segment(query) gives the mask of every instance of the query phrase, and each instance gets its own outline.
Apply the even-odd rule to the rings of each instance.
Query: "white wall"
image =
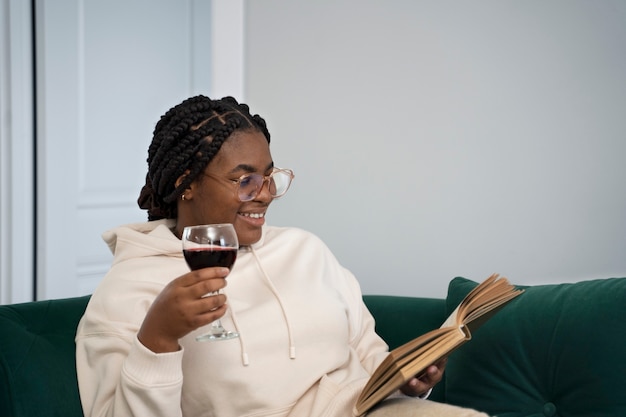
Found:
[[[289,195],[274,204],[270,223],[300,226],[318,233],[362,282],[364,292],[434,296],[443,296],[448,280],[458,274],[480,280],[495,270],[520,283],[558,282],[610,276],[626,276],[625,110],[626,100],[626,3],[619,0],[433,1],[318,0],[310,3],[281,0],[190,0],[195,4],[190,19],[202,22],[196,7],[211,7],[210,19],[193,30],[208,41],[192,47],[204,49],[188,77],[204,79],[203,69],[208,67],[209,83],[202,81],[207,94],[240,96],[269,121],[275,161],[296,170],[297,179]],[[29,7],[15,0],[1,0],[0,21],[8,25],[1,37],[0,70],[0,195],[0,303],[26,300],[32,293],[26,235],[32,236],[32,196],[27,159],[33,148],[23,138],[32,137],[29,62]],[[181,80],[152,88],[144,77],[140,95],[135,87],[124,91],[126,113],[120,110],[119,87],[89,89],[100,110],[111,109],[103,119],[134,131],[149,132],[164,109],[199,83]],[[121,74],[127,79],[163,46],[146,42],[135,62],[125,61],[129,71],[121,71],[117,55],[129,50],[127,43],[119,44],[120,22],[108,26],[115,32],[100,38],[112,59],[88,52],[82,58],[97,57],[102,66],[95,72],[94,61],[79,61],[78,70],[89,70],[75,82],[91,81],[96,74]],[[82,29],[106,28],[106,16],[93,14],[94,4],[73,0],[55,0],[56,8],[48,0],[35,2],[61,12],[68,4],[86,15]],[[90,238],[81,240],[74,267],[92,259],[84,248],[105,248],[98,235],[104,230],[83,230],[82,223],[70,216],[64,230],[78,229]],[[93,287],[41,282],[52,291],[43,296],[69,296]],[[132,174],[138,166],[115,163],[119,176],[126,178],[117,193],[142,180]],[[79,185],[101,181],[93,173],[107,161],[99,160],[77,176]],[[71,132],[93,126],[72,117],[62,117]],[[60,94],[53,106],[76,108],[73,96]],[[79,193],[62,181],[64,202],[77,199]],[[83,135],[96,145],[108,134],[94,130],[98,135]],[[131,105],[145,98],[145,88],[154,99],[145,106]],[[145,159],[145,150],[134,143],[129,149],[138,149],[136,161]],[[138,26],[131,38],[151,36]],[[167,9],[155,4],[149,11],[161,15]],[[121,215],[115,224],[135,220]],[[75,40],[85,47],[92,37]],[[155,21],[136,18],[132,25]],[[64,161],[50,161],[50,165],[64,167]],[[42,124],[38,134],[51,136]],[[64,247],[58,241],[45,247]],[[92,114],[88,105],[82,114]]]
[[[31,31],[31,3],[19,0],[0,0],[0,210],[0,304],[32,300],[34,290],[33,277],[34,269],[32,259],[34,241],[33,237],[34,195],[33,183],[34,151],[33,101]]]
[[[521,284],[556,282],[626,275],[626,2],[605,0],[459,1],[393,1],[323,0],[304,2],[281,0],[246,1],[245,100],[269,122],[275,162],[294,169],[297,177],[289,195],[274,204],[270,223],[300,226],[318,233],[362,282],[363,292],[433,296],[444,296],[449,279],[460,275],[479,280],[496,271]]]

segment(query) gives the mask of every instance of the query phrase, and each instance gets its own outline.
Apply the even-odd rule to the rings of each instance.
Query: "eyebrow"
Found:
[[[241,164],[237,166],[230,173],[234,173],[238,171],[244,171],[248,173],[252,173],[256,171],[256,168],[250,165],[246,164]],[[266,168],[263,172],[267,171],[273,168],[274,168],[274,162],[272,161]]]

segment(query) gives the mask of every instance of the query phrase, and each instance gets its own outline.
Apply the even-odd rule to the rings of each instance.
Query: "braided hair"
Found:
[[[152,141],[148,150],[148,172],[146,176],[146,182],[141,191],[138,200],[139,207],[148,211],[148,221],[166,218],[172,219],[177,217],[177,200],[188,187],[204,170],[209,163],[219,151],[222,145],[234,132],[254,130],[262,133],[270,143],[270,135],[264,119],[257,115],[252,115],[247,105],[236,101],[232,96],[216,100],[199,95],[187,99],[172,108],[160,118],[155,127]],[[177,187],[175,181],[188,170],[188,173]]]

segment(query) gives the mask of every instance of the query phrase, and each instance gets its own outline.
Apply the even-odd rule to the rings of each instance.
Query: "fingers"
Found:
[[[406,395],[415,396],[420,396],[426,393],[436,385],[442,378],[446,363],[446,359],[443,360],[434,365],[429,366],[424,372],[408,381],[401,389]]]
[[[446,357],[435,364],[430,366],[421,374],[416,376],[416,378],[423,382],[427,384],[435,385],[437,383],[442,379],[445,368],[447,361]]]
[[[201,269],[187,273],[175,279],[166,286],[158,298],[164,306],[160,311],[176,312],[177,316],[192,320],[194,326],[203,321],[205,316],[209,315],[216,319],[225,313],[219,309],[225,309],[226,295],[216,293],[227,285],[225,278],[229,272],[228,268],[215,267]]]
[[[437,365],[432,365],[427,368],[424,374],[420,375],[418,379],[426,384],[432,386],[439,382],[443,375],[443,366],[440,367],[438,363]]]
[[[431,385],[424,382],[417,378],[413,378],[408,381],[405,385],[401,387],[401,391],[405,394],[411,396],[420,396],[429,391],[432,387]]]
[[[224,302],[218,306],[209,310],[204,310],[204,312],[199,312],[194,315],[195,321],[192,328],[198,328],[202,326],[210,323],[216,320],[221,318],[226,312],[227,306]]]
[[[212,267],[210,268],[205,268],[193,271],[183,275],[178,278],[177,279],[179,285],[185,287],[190,287],[195,285],[200,282],[210,279],[216,278],[220,278],[225,279],[229,272],[230,272],[228,268],[218,267]]]
[[[226,311],[226,295],[215,293],[226,285],[225,277],[229,274],[228,268],[214,267],[216,268],[205,268],[187,273],[171,281],[155,299],[149,309],[138,333],[138,337],[142,344],[154,352],[163,352],[178,350],[178,340],[190,332],[223,316]]]
[[[189,296],[192,298],[199,298],[204,297],[208,294],[216,292],[226,286],[226,281],[225,279],[229,272],[228,268],[206,268],[195,271],[192,271],[178,278],[174,284],[189,292]]]
[[[188,312],[192,314],[203,321],[205,316],[211,315],[212,319],[211,321],[221,317],[225,312],[226,306],[226,296],[222,293],[218,294],[204,296],[194,301],[188,305]],[[199,325],[206,324],[207,323],[203,323]]]

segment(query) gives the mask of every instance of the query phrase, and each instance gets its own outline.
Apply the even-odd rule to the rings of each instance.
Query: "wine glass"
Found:
[[[208,267],[214,267],[219,266],[231,269],[236,259],[239,245],[236,233],[232,224],[211,224],[205,225],[188,226],[184,228],[182,236],[183,254],[186,261],[191,270],[195,270]],[[211,330],[207,333],[195,338],[199,341],[212,341],[225,340],[239,337],[238,333],[227,330],[223,327],[219,319],[211,323]],[[214,295],[219,293],[219,291],[209,294]]]

